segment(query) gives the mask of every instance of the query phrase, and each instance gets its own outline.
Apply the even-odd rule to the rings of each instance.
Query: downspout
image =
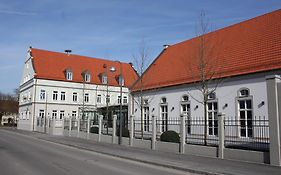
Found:
[[[35,108],[36,100],[35,102],[36,98],[36,89],[37,79],[35,78],[34,90],[34,94],[33,105],[34,103],[33,110],[33,127],[32,131],[34,131],[35,125],[34,121],[35,123]]]

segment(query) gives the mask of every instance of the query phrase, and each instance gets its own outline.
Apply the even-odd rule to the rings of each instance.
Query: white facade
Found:
[[[120,96],[120,87],[108,86],[108,92],[107,89],[107,85],[99,85],[83,83],[79,83],[66,81],[60,81],[41,79],[34,78],[34,69],[32,64],[32,60],[29,54],[24,67],[23,76],[20,87],[19,114],[18,129],[35,130],[38,124],[38,120],[45,120],[45,116],[48,118],[52,118],[61,119],[71,117],[76,118],[82,115],[81,111],[94,111],[98,108],[106,106],[106,95],[108,94],[110,98],[109,106],[119,105],[118,96]],[[127,106],[128,96],[128,88],[124,87],[122,89],[122,104]]]
[[[242,115],[246,115],[247,120],[247,114],[253,120],[261,118],[268,119],[268,102],[266,84],[266,76],[271,75],[281,75],[281,69],[279,71],[260,73],[227,78],[219,85],[215,92],[215,98],[208,101],[210,103],[208,109],[208,120],[213,117],[217,117],[217,113],[225,113],[226,118],[238,120],[245,116],[239,116]],[[186,111],[188,111],[188,118],[192,120],[200,119],[200,120],[204,119],[204,106],[201,102],[203,101],[202,93],[197,89],[195,84],[189,84],[185,85],[181,85],[156,89],[152,90],[143,91],[143,98],[145,102],[147,99],[147,105],[144,101],[144,109],[142,119],[141,118],[141,113],[140,106],[137,102],[140,95],[137,92],[133,93],[133,104],[130,109],[130,113],[135,115],[135,120],[143,120],[144,124],[149,123],[148,120],[152,120],[152,115],[156,116],[157,120],[168,120],[179,119],[181,115]],[[168,125],[168,128],[161,127],[157,128],[159,133],[167,130],[174,130],[178,132],[179,126]],[[244,96],[240,94],[243,89],[248,90],[249,94]],[[150,125],[147,130],[145,125],[144,127],[144,132],[151,132],[152,127]],[[203,134],[195,131],[191,127],[190,133],[197,134]],[[210,128],[208,135],[215,135],[212,130]],[[185,100],[188,99],[187,101],[182,101],[185,95]],[[252,104],[247,105],[247,101]],[[245,108],[240,106],[245,104]],[[140,127],[135,129],[140,130]],[[240,100],[242,104],[239,104]],[[248,107],[250,109],[244,109]]]

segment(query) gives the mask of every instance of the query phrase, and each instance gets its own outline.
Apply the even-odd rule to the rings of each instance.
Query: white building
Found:
[[[123,86],[122,91],[122,104],[126,107],[128,103],[128,87],[138,78],[137,74],[131,64],[107,60],[76,55],[68,53],[61,53],[32,48],[29,48],[24,68],[22,80],[20,86],[19,117],[18,128],[26,130],[36,130],[38,125],[43,125],[48,118],[62,119],[71,117],[74,118],[82,117],[86,118],[89,117],[94,118],[104,110],[108,105],[111,111],[114,106],[120,105],[121,101],[120,95],[121,85]],[[108,103],[105,101],[108,94]],[[112,115],[109,112],[109,117]]]
[[[198,87],[200,87],[200,46],[202,46],[202,37],[206,42],[204,53],[207,54],[205,68],[207,77],[213,77],[209,84],[209,92],[217,85],[216,90],[208,95],[207,110],[207,132],[209,136],[217,136],[217,114],[220,112],[225,113],[226,118],[230,118],[238,121],[236,130],[230,132],[235,132],[234,136],[245,137],[258,137],[259,129],[255,128],[255,120],[261,118],[268,119],[268,102],[266,82],[266,77],[270,75],[281,75],[281,9],[271,13],[260,16],[186,41],[166,47],[154,61],[145,72],[143,76],[133,85],[132,90],[133,106],[131,104],[130,113],[135,115],[135,119],[143,121],[143,128],[144,133],[148,133],[152,131],[151,120],[153,115],[160,121],[157,128],[158,132],[163,132],[167,130],[174,130],[178,131],[179,127],[174,127],[171,123],[170,125],[168,120],[177,119],[183,114],[187,114],[188,119],[187,124],[187,134],[194,135],[203,134],[203,130],[196,127],[196,123],[190,124],[190,121],[195,121],[204,118],[204,113],[203,96]],[[141,95],[143,98],[143,115],[141,116],[140,100]],[[223,80],[219,84],[217,80]],[[141,130],[140,126],[135,130]]]

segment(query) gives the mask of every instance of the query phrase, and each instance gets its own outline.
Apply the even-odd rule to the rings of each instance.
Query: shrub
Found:
[[[174,131],[170,130],[169,131],[165,131],[165,132],[161,134],[160,139],[160,141],[168,142],[179,143],[180,141],[180,139],[179,134]]]
[[[99,127],[95,126],[90,128],[90,133],[93,133],[98,134],[99,130]]]
[[[122,131],[122,137],[129,137],[130,135],[129,130],[127,128],[123,128]],[[116,134],[118,137],[120,134],[120,130],[118,127]]]

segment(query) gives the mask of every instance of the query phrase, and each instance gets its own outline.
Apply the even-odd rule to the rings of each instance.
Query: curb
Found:
[[[173,165],[157,163],[158,162],[149,161],[141,159],[133,158],[125,156],[114,154],[109,153],[101,151],[97,151],[90,148],[85,147],[80,145],[77,145],[69,143],[64,143],[51,140],[50,140],[43,138],[38,138],[38,139],[46,141],[53,143],[59,144],[72,147],[79,149],[81,149],[97,153],[114,157],[130,160],[143,163],[149,164],[157,166],[169,168],[173,169],[187,172],[192,173],[200,174],[205,175],[223,175],[222,173],[218,173],[210,172],[199,170],[195,170],[190,168],[186,168]],[[231,175],[230,173],[229,175]]]

